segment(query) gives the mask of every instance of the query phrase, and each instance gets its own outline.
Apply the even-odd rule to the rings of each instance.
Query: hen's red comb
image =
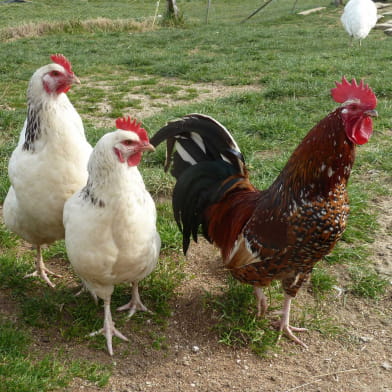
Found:
[[[132,120],[128,115],[128,117],[124,117],[116,119],[116,125],[117,129],[128,131],[132,131],[136,133],[142,141],[147,142],[148,142],[148,136],[146,130],[140,126],[141,124],[142,123],[138,123],[136,119]]]
[[[54,54],[50,56],[50,57],[53,62],[58,64],[64,67],[65,70],[70,73],[73,73],[71,64],[67,58],[64,55],[60,54]]]
[[[359,86],[354,78],[350,84],[347,80],[343,75],[342,83],[335,82],[336,88],[331,89],[331,93],[332,97],[336,102],[343,103],[349,100],[359,100],[362,104],[366,104],[372,109],[376,108],[377,103],[377,99],[371,88],[367,84],[365,85],[361,79]]]

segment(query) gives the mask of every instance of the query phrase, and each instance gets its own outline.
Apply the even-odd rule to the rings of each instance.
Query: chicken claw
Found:
[[[140,299],[139,293],[138,290],[138,282],[134,282],[132,285],[132,297],[130,302],[122,306],[117,308],[117,311],[122,311],[129,310],[128,318],[132,317],[138,310],[147,312],[152,313],[149,309],[144,306]]]
[[[41,277],[50,287],[54,288],[55,284],[51,282],[51,281],[47,275],[48,274],[52,275],[56,277],[60,278],[63,276],[53,272],[46,267],[43,261],[42,255],[41,248],[42,247],[38,246],[37,247],[37,248],[36,271],[33,272],[25,275],[24,278],[35,277]]]
[[[110,307],[110,300],[107,301],[104,301],[104,325],[102,329],[93,332],[88,335],[91,336],[95,336],[99,334],[103,334],[106,339],[108,351],[111,356],[113,356],[112,337],[115,336],[125,341],[129,340],[119,331],[115,327],[115,325],[112,319]]]
[[[293,332],[303,332],[308,330],[306,328],[302,328],[294,327],[289,325],[290,309],[291,301],[293,297],[286,294],[283,307],[281,321],[273,322],[272,325],[279,330],[279,334],[278,338],[277,343],[279,342],[283,333],[289,338],[306,349],[308,349],[308,346],[294,335]]]

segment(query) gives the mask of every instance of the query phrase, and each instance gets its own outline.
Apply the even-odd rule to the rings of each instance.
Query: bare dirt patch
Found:
[[[193,83],[176,78],[161,78],[152,85],[143,85],[143,83],[151,77],[136,76],[130,78],[123,84],[138,82],[139,86],[129,88],[129,92],[125,93],[123,99],[124,103],[129,102],[129,106],[125,106],[122,110],[123,115],[129,115],[140,120],[158,113],[170,107],[186,103],[191,104],[239,93],[243,93],[249,91],[259,91],[261,87],[256,85],[233,86],[229,86],[218,83]],[[113,120],[108,117],[108,113],[112,112],[112,104],[109,98],[105,97],[96,104],[96,111],[91,115],[84,115],[84,117],[98,126],[107,127],[113,127]],[[106,96],[110,95],[109,92],[113,92],[114,86],[108,82],[98,81],[99,82],[87,80],[82,81],[83,84],[82,88],[89,87],[97,88],[106,91]],[[171,86],[171,92],[164,93],[164,87]]]

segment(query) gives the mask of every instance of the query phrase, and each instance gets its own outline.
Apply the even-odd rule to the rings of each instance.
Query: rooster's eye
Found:
[[[60,75],[60,72],[58,71],[52,71],[51,74],[51,76],[56,77]]]

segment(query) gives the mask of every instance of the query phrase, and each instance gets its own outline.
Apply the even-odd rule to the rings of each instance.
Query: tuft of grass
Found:
[[[6,229],[3,223],[0,223],[0,240],[1,246],[7,249],[12,249],[16,247],[19,241],[16,235],[12,233],[7,230]]]
[[[326,314],[324,310],[318,304],[315,306],[308,306],[303,308],[301,313],[298,316],[301,325],[303,325],[310,330],[316,331],[320,333],[326,337],[341,337],[347,332],[339,325],[334,317]]]
[[[172,209],[171,202],[167,201],[163,201],[157,205],[157,212],[158,216],[157,223],[158,230],[160,235],[162,244],[161,247],[162,251],[170,251],[182,252],[182,235],[178,228],[176,222],[172,219],[173,214]]]
[[[350,274],[352,281],[351,285],[349,287],[352,293],[358,296],[373,299],[378,299],[385,293],[387,288],[389,284],[388,280],[382,277],[369,268],[362,266],[354,266],[349,269]]]
[[[313,270],[311,275],[311,279],[312,291],[315,296],[321,296],[326,293],[331,291],[333,288],[333,286],[337,284],[337,279],[322,268],[323,267],[316,266]]]
[[[224,344],[235,347],[246,346],[251,347],[252,351],[261,356],[266,355],[269,350],[274,349],[279,333],[269,327],[270,321],[266,318],[257,318],[255,302],[252,287],[238,282],[231,277],[228,277],[228,287],[222,295],[212,295],[206,291],[205,298],[205,303],[207,307],[211,308],[218,314],[219,320],[213,328],[219,333],[219,341]]]

